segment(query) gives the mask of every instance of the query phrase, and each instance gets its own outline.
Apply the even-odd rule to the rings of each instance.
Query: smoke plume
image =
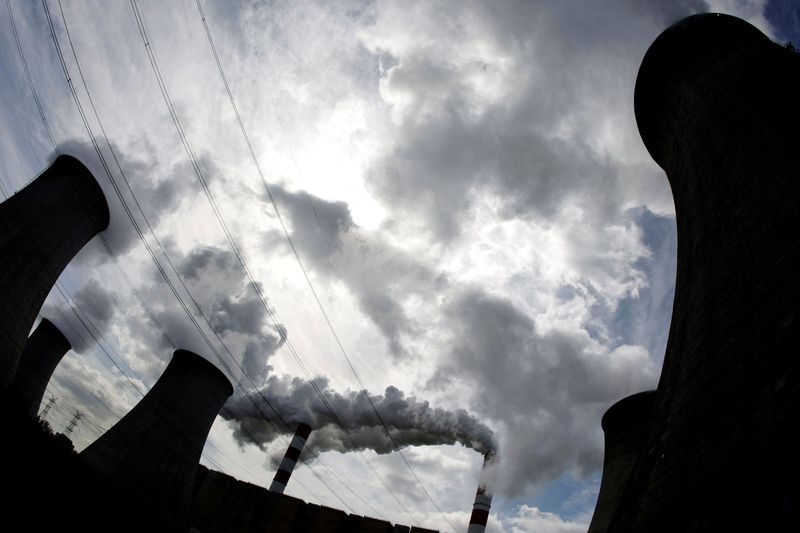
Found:
[[[277,437],[276,429],[282,433],[291,433],[299,422],[305,422],[313,428],[308,444],[317,451],[335,450],[342,452],[353,451],[353,444],[342,429],[346,430],[359,449],[371,449],[380,454],[392,453],[398,447],[460,443],[484,454],[495,449],[492,430],[463,409],[449,410],[431,407],[428,402],[405,394],[394,386],[387,387],[383,395],[368,395],[361,391],[349,391],[342,393],[331,390],[326,379],[318,378],[313,382],[325,398],[324,403],[311,382],[298,378],[290,379],[270,376],[262,389],[251,394],[252,401],[247,396],[238,395],[230,399],[221,413],[224,418],[237,423],[234,434],[240,444],[253,443],[263,448]],[[373,405],[391,434],[390,439],[374,411]],[[282,422],[275,414],[276,410],[282,416]]]

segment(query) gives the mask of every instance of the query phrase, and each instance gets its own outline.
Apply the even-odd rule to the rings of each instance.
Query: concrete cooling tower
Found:
[[[73,157],[62,155],[43,173],[23,189],[0,205],[0,388],[5,389],[12,381],[27,338],[44,301],[59,275],[82,247],[94,236],[109,225],[109,209],[100,187],[86,167]]]
[[[183,350],[177,350],[165,371],[153,387],[131,411],[101,437],[80,454],[82,462],[121,493],[114,499],[121,513],[135,515],[149,509],[156,522],[147,525],[150,530],[182,531],[187,529],[194,482],[204,444],[214,419],[233,390],[228,378],[212,364],[197,354]]]
[[[602,478],[597,502],[588,533],[605,533],[613,516],[646,438],[653,406],[656,395],[655,390],[638,393],[620,400],[607,410],[601,421],[605,436],[605,448]]]
[[[800,360],[797,343],[800,326],[800,238],[800,54],[772,42],[750,24],[730,16],[707,14],[687,18],[662,33],[650,47],[641,65],[635,90],[635,112],[640,133],[650,154],[665,171],[674,195],[678,236],[677,274],[672,324],[648,437],[608,531],[616,532],[781,531],[800,531],[800,453]]]
[[[15,404],[24,413],[31,418],[36,417],[48,383],[55,369],[62,358],[71,348],[70,343],[58,328],[46,318],[42,318],[39,325],[28,339],[26,344],[10,389],[10,396]]]

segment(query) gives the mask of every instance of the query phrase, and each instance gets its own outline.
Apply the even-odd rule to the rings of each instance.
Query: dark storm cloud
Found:
[[[115,311],[115,303],[113,299],[105,289],[94,279],[90,279],[85,285],[74,294],[74,298],[78,306],[86,313],[96,321],[103,323],[108,322],[112,317]]]
[[[62,286],[65,295],[71,300],[66,303],[61,296],[61,290],[54,289],[55,294],[58,294],[58,298],[47,300],[40,314],[53,322],[69,341],[74,351],[84,353],[93,348],[98,340],[104,335],[116,311],[116,300],[95,278],[90,278],[81,288],[71,294]]]
[[[301,255],[316,270],[345,283],[357,300],[360,308],[377,326],[388,342],[390,353],[397,358],[406,355],[401,336],[414,332],[416,327],[404,306],[405,299],[412,295],[441,288],[447,282],[430,268],[412,255],[383,241],[379,234],[361,230],[353,221],[348,206],[343,202],[330,202],[304,192],[290,192],[279,186],[273,186],[273,194],[290,221],[291,235]]]
[[[300,421],[309,424],[313,429],[309,443],[318,451],[336,450],[341,452],[354,451],[348,437],[339,429],[338,424],[348,431],[360,449],[371,449],[381,454],[390,453],[395,450],[394,444],[381,425],[373,407],[377,410],[399,447],[460,443],[484,454],[494,448],[493,433],[487,426],[463,409],[451,411],[433,407],[427,402],[405,394],[394,386],[387,387],[383,395],[366,395],[359,391],[337,392],[329,389],[327,379],[319,378],[314,381],[337,418],[332,417],[329,410],[311,383],[299,378],[290,379],[270,376],[262,389],[250,394],[258,407],[246,396],[238,395],[230,399],[222,413],[224,418],[237,422],[236,437],[242,443],[249,442],[263,446],[278,437],[270,422],[283,432],[290,432],[274,415],[273,408],[280,413],[283,420],[293,429]]]
[[[600,441],[591,434],[599,431],[598,421],[603,410],[626,393],[641,390],[654,382],[655,368],[644,349],[623,346],[611,351],[594,342],[585,331],[538,331],[533,321],[506,299],[490,295],[478,289],[468,289],[455,294],[447,305],[446,314],[452,336],[450,354],[433,380],[432,386],[444,386],[456,379],[475,391],[472,408],[479,414],[505,423],[510,432],[503,444],[504,463],[514,465],[505,472],[502,484],[509,493],[517,493],[530,483],[543,483],[576,466],[583,475],[599,468],[602,460]]]
[[[233,252],[213,247],[199,247],[182,256],[167,242],[170,255],[179,259],[175,261],[176,268],[190,292],[192,300],[201,310],[215,331],[223,340],[250,379],[260,382],[269,370],[268,359],[284,344],[287,333],[284,326],[271,323],[267,312],[258,295],[256,288],[247,278]],[[203,345],[196,330],[183,313],[169,308],[158,311],[160,321],[166,321],[165,329],[175,341],[214,360],[207,345]],[[211,339],[221,352],[226,353],[212,334]]]

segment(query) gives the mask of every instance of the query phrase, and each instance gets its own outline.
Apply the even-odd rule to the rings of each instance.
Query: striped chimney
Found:
[[[300,423],[282,461],[279,466],[269,490],[278,493],[283,493],[287,485],[294,467],[299,459],[306,441],[310,435],[311,427],[304,423]]]
[[[478,487],[468,528],[468,533],[483,533],[486,527],[491,506],[493,491],[493,481],[496,471],[497,457],[495,452],[491,451],[485,454]]]

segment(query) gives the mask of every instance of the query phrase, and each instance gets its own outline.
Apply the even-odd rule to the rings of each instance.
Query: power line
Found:
[[[103,167],[111,182],[126,212],[140,239],[144,244],[162,276],[183,308],[185,312],[228,373],[238,386],[268,421],[270,419],[263,412],[247,390],[234,376],[230,368],[202,330],[190,312],[152,251],[118,187],[100,150],[79,100],[60,47],[46,0],[42,1],[48,21],[52,38],[63,70],[75,102],[85,127]],[[110,142],[98,114],[75,51],[63,11],[63,7],[59,1],[60,10],[71,49],[81,78],[95,116],[108,146],[132,197],[138,209],[160,249],[182,286],[213,333],[245,376],[246,374],[208,320],[184,283],[150,224],[133,192]],[[151,319],[171,345],[176,346],[160,325],[152,312],[133,286],[107,242],[103,239],[104,245],[122,274],[148,313]],[[327,488],[337,497],[339,496],[323,481]],[[277,436],[286,438],[275,428]],[[262,394],[265,402],[274,410],[271,405]],[[277,411],[276,415],[286,424]],[[318,476],[310,465],[311,472]],[[329,469],[320,459],[321,463]]]
[[[154,48],[148,35],[145,22],[136,0],[131,0],[131,5],[153,72],[174,124],[180,137],[181,142],[204,192],[221,227],[232,249],[256,293],[261,303],[273,321],[277,330],[282,331],[274,312],[267,303],[262,293],[260,285],[254,278],[248,267],[241,251],[224,218],[210,189],[192,148],[173,103],[157,61]],[[371,470],[402,508],[408,513],[404,506],[365,457],[326,399],[306,368],[290,341],[284,335],[284,340],[287,347],[330,413],[336,423]]]
[[[216,217],[231,247],[263,306],[280,332],[281,328],[274,313],[265,300],[260,285],[253,277],[241,251],[222,214],[203,174],[176,110],[159,67],[152,44],[148,36],[144,18],[135,0],[130,0],[143,42],[160,90],[179,135],[185,151]],[[405,507],[397,498],[372,465],[362,453],[350,434],[334,411],[303,363],[290,341],[284,337],[285,342],[290,352],[302,370],[339,427],[368,466],[381,481],[386,489],[405,510]]]
[[[440,514],[455,531],[455,528],[432,497],[412,468],[387,426],[362,381],[339,337],[311,280],[288,230],[279,209],[262,169],[234,98],[222,65],[200,1],[195,0],[217,68],[226,91],[228,99],[234,112],[238,125],[248,149],[251,158],[264,186],[267,195],[282,229],[285,237],[300,268],[309,288],[340,351],[357,382],[389,439],[418,484]],[[136,0],[130,0],[135,5]]]

